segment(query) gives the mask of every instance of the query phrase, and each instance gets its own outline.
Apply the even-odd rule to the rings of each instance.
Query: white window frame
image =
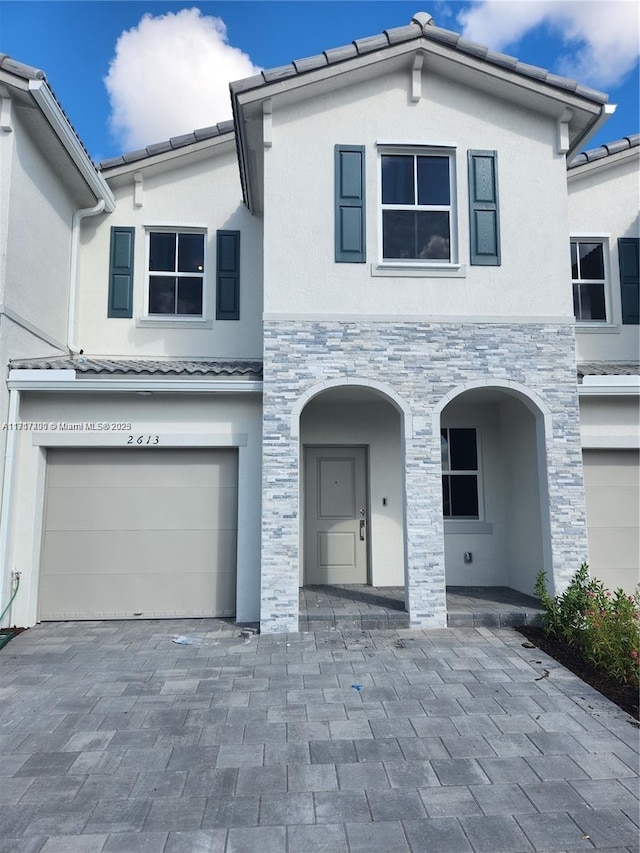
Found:
[[[456,429],[470,429],[474,431],[476,443],[476,456],[477,468],[473,470],[455,470],[442,468],[441,490],[445,476],[475,475],[476,479],[477,489],[478,513],[477,517],[473,516],[446,516],[444,513],[444,498],[443,501],[443,519],[446,524],[468,523],[481,522],[485,520],[483,488],[482,456],[481,449],[481,434],[479,428],[468,424],[441,424],[440,429],[448,431]],[[448,441],[449,455],[449,463],[450,461],[450,441]]]
[[[142,317],[138,324],[147,326],[204,325],[211,327],[209,315],[208,283],[209,277],[208,228],[201,226],[149,225],[144,225],[145,239],[144,294],[144,303]],[[204,235],[204,268],[201,276],[196,273],[174,273],[150,270],[150,239],[152,233],[191,234]],[[159,314],[149,314],[149,305],[150,279],[151,275],[181,276],[185,277],[202,278],[202,313],[197,315]]]
[[[596,243],[602,245],[604,280],[590,280],[574,279],[571,274],[571,297],[573,305],[573,287],[574,283],[602,284],[604,290],[605,320],[586,320],[575,317],[576,326],[582,331],[609,330],[614,326],[611,288],[610,254],[609,250],[610,234],[581,233],[570,233],[570,248],[572,243]]]
[[[378,215],[378,260],[376,271],[394,270],[411,271],[441,271],[455,274],[462,270],[459,261],[458,220],[457,189],[457,147],[450,143],[377,143],[378,161],[378,191],[377,195]],[[384,155],[397,156],[447,157],[449,161],[449,175],[450,205],[382,205],[382,159]],[[420,259],[389,259],[383,257],[383,210],[395,210],[449,211],[450,243],[450,260],[436,259],[432,260]],[[414,166],[414,177],[417,172]]]

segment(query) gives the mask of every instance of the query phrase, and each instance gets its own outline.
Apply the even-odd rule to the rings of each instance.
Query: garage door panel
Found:
[[[236,528],[237,489],[229,487],[220,489],[199,487],[184,488],[98,487],[54,487],[49,489],[49,503],[47,515],[47,530],[110,530],[131,529],[154,530],[209,529],[213,527]]]
[[[637,450],[621,449],[602,450],[585,450],[583,454],[589,549],[589,563],[592,574],[598,578],[610,589],[622,586],[627,592],[632,592],[640,578],[640,454]]]
[[[175,449],[131,448],[109,450],[109,458],[105,458],[104,451],[92,450],[57,450],[48,465],[48,481],[50,486],[83,487],[87,485],[86,471],[89,465],[92,473],[92,484],[106,487],[139,486],[157,487],[178,486],[203,486],[208,487],[235,486],[237,463],[235,454],[226,450],[209,450],[205,460],[201,451],[188,449]]]
[[[590,527],[589,532],[589,544],[590,558],[595,566],[604,566],[610,568],[630,568],[637,567],[640,557],[640,547],[638,541],[638,529],[620,527],[618,528],[608,527],[604,528]]]
[[[640,516],[640,497],[636,488],[630,487],[602,486],[598,488],[593,488],[588,495],[588,510],[593,518],[598,520],[598,527],[632,527],[637,529]]]
[[[233,450],[49,450],[40,599],[40,619],[92,619],[129,618],[139,615],[147,618],[232,615],[235,611],[237,530],[237,452]]]
[[[598,485],[604,482],[614,482],[622,486],[637,487],[639,479],[638,467],[640,463],[640,451],[631,449],[617,450],[587,450],[583,451],[585,466],[584,476],[586,485]]]
[[[102,574],[106,573],[131,575],[156,573],[169,574],[182,571],[183,567],[190,571],[211,571],[212,564],[222,569],[235,567],[236,537],[235,530],[221,531],[158,531],[150,538],[145,531],[73,531],[72,536],[66,531],[53,531],[47,536],[45,558],[47,566],[47,575],[54,576]]]
[[[87,619],[90,612],[92,619],[129,618],[152,618],[173,617],[177,611],[184,617],[205,617],[231,615],[235,612],[235,572],[218,574],[212,582],[211,574],[184,572],[180,576],[172,575],[125,576],[121,575],[64,576],[44,579],[42,594],[47,604],[41,615],[41,619]]]

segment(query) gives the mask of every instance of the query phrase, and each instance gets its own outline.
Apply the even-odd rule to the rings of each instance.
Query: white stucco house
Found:
[[[446,625],[446,586],[505,586],[530,594],[541,569],[560,591],[585,558],[608,585],[632,588],[638,580],[638,152],[638,136],[577,156],[612,111],[604,94],[459,38],[419,12],[408,25],[230,84],[234,120],[93,165],[40,72],[5,58],[0,61],[3,267],[0,351],[6,371],[0,398],[7,447],[2,492],[2,599],[7,600],[13,571],[22,572],[11,622],[28,625],[38,620],[223,616],[261,623],[262,632],[297,631],[299,586],[347,584],[403,587],[411,626]]]

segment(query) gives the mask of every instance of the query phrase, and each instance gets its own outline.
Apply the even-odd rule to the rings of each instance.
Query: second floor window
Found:
[[[452,263],[452,214],[451,159],[447,154],[402,153],[398,154],[381,154],[382,207],[382,230],[383,260],[414,261]]]
[[[169,231],[149,231],[148,290],[148,315],[153,316],[203,316],[203,288],[205,268],[205,234]]]
[[[574,314],[578,322],[606,321],[605,262],[604,245],[602,241],[572,239],[571,244],[571,256]]]

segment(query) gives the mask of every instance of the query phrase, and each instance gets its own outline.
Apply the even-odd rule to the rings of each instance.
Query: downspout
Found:
[[[9,577],[9,568],[11,521],[11,513],[13,494],[13,489],[15,450],[16,441],[18,432],[15,426],[18,420],[19,404],[19,391],[12,388],[9,392],[8,423],[9,427],[6,438],[0,519],[0,613],[3,608],[3,599],[6,582]],[[13,430],[10,425],[14,425]]]
[[[83,218],[97,215],[104,212],[106,203],[102,197],[94,207],[76,210],[72,218],[72,231],[70,273],[69,304],[67,339],[67,346],[72,355],[78,354],[80,350],[76,342],[77,326],[77,302],[78,280],[78,259],[80,232],[80,224]]]
[[[593,123],[589,125],[575,138],[566,155],[567,163],[570,163],[572,158],[577,154],[586,141],[594,135],[602,126],[616,111],[617,105],[613,104],[603,104],[598,115],[595,119]]]

